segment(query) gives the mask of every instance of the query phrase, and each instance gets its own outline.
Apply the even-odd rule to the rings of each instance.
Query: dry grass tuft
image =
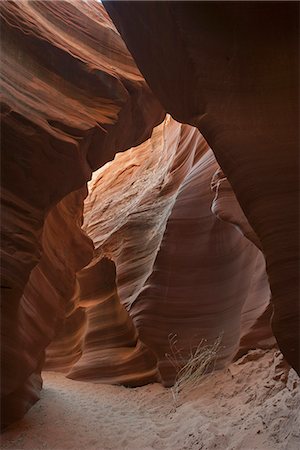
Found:
[[[175,408],[179,405],[179,397],[185,396],[193,390],[198,387],[203,380],[206,374],[213,371],[218,351],[219,351],[222,339],[222,335],[219,336],[212,345],[205,344],[206,340],[202,339],[196,348],[196,349],[190,352],[190,357],[186,361],[186,356],[184,357],[182,352],[178,347],[177,334],[169,334],[170,350],[170,354],[166,353],[166,356],[176,370],[176,377],[174,385],[171,389]]]

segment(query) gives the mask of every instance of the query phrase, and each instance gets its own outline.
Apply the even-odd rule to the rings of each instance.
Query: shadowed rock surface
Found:
[[[236,196],[239,203],[260,243],[266,259],[267,271],[270,282],[274,312],[272,319],[272,327],[279,346],[288,361],[299,374],[300,369],[299,326],[299,127],[299,3],[291,2],[137,2],[103,1],[105,6],[150,86],[168,112],[177,120],[196,126],[204,136],[211,147]]]

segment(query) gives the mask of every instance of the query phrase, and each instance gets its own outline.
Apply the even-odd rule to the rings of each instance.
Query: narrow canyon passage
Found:
[[[298,2],[153,2],[81,0],[0,0],[1,36],[1,414],[2,445],[4,449],[147,450],[299,450],[300,425],[299,382],[300,367],[299,268],[299,6]]]
[[[78,382],[67,379],[63,375],[51,372],[43,373],[44,387],[41,399],[17,426],[12,426],[3,436],[1,448],[15,450],[83,450],[148,450],[152,449],[181,450],[219,449],[238,450],[298,450],[300,442],[300,386],[295,371],[282,368],[282,358],[277,351],[254,351],[230,366],[228,370],[210,376],[191,394],[181,399],[181,403],[175,408],[170,390],[158,384],[152,384],[137,388]]]

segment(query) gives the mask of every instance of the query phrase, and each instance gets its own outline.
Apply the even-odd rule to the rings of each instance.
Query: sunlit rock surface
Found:
[[[124,383],[133,385],[156,379],[166,385],[173,383],[176,371],[166,354],[171,354],[170,338],[176,334],[177,348],[181,350],[179,365],[187,359],[203,338],[207,344],[213,344],[220,335],[222,340],[216,363],[219,368],[229,363],[240,349],[240,339],[244,337],[243,348],[251,348],[251,329],[269,304],[270,294],[262,252],[234,226],[220,219],[211,211],[215,193],[211,186],[215,173],[220,168],[206,142],[196,128],[178,123],[169,117],[154,131],[152,137],[142,145],[121,154],[96,173],[90,185],[85,207],[84,229],[95,245],[94,260],[78,276],[81,292],[80,307],[86,308],[88,319],[87,329],[83,335],[83,355],[68,374],[70,378]],[[267,340],[272,336],[268,321],[263,326]]]

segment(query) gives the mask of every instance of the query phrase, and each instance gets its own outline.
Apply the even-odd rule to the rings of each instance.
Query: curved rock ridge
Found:
[[[211,210],[219,219],[232,224],[246,237],[261,250],[261,244],[253,229],[250,225],[245,215],[238,202],[229,182],[220,168],[215,173],[212,178],[211,187],[215,195],[212,204]],[[253,325],[253,315],[252,306],[253,299],[251,295],[245,303],[242,312],[242,323],[241,330],[243,330],[242,337],[240,343],[240,347],[237,355],[241,355],[250,349],[261,348],[268,348],[275,344],[275,340],[270,325],[273,309],[272,304],[268,304],[266,310],[257,320]],[[259,289],[263,288],[263,284],[265,283],[263,266],[260,263],[255,271],[255,275],[252,282],[253,286],[257,285],[259,294]],[[250,328],[250,331],[246,331]]]
[[[279,347],[287,360],[300,375],[299,301],[299,113],[299,3],[291,2],[245,3],[231,2],[127,2],[104,1],[103,3],[150,86],[168,112],[177,120],[196,126],[204,136],[211,147],[235,194],[239,203],[263,250],[271,289],[273,306],[272,327]]]
[[[178,123],[168,115],[164,123],[155,128],[151,138],[143,144],[116,156],[114,160],[94,174],[85,204],[84,229],[93,242],[95,249],[93,261],[77,275],[81,287],[80,307],[85,308],[88,319],[87,329],[83,341],[83,354],[68,374],[70,378],[135,385],[156,379],[166,385],[173,384],[176,371],[165,353],[170,353],[170,335],[176,335],[182,358],[186,360],[203,338],[211,345],[222,334],[222,342],[216,367],[222,367],[231,361],[239,350],[239,342],[243,337],[243,349],[253,345],[252,329],[269,304],[270,294],[263,255],[235,226],[218,219],[211,209],[215,195],[211,188],[211,184],[219,167],[209,146],[196,128]],[[262,328],[267,340],[272,334],[267,320]],[[233,205],[237,202],[231,193]]]
[[[1,356],[4,360],[1,367],[2,375],[2,397],[1,401],[2,413],[1,421],[4,426],[21,417],[24,413],[37,399],[39,390],[41,386],[40,371],[44,362],[44,351],[54,337],[65,317],[72,313],[79,299],[74,292],[74,287],[76,283],[76,272],[89,263],[93,255],[93,246],[92,242],[81,229],[82,222],[83,204],[87,191],[86,187],[68,195],[52,209],[46,218],[41,237],[42,257],[30,274],[29,280],[19,301],[8,302],[8,297],[3,302],[1,331],[3,335]],[[73,348],[69,346],[69,358],[76,361],[76,354],[72,356]]]
[[[149,136],[154,125],[162,120],[164,113],[140,74],[121,39],[102,6],[97,2],[24,2],[1,2],[2,62],[2,121],[1,125],[2,137],[2,184],[3,208],[9,209],[9,214],[4,215],[4,243],[9,239],[8,249],[3,249],[4,285],[22,291],[32,269],[39,259],[39,242],[45,213],[68,193],[80,188],[90,179],[92,171],[111,159],[116,152],[138,144]],[[22,232],[12,233],[13,222],[21,224],[25,217],[29,227],[24,223]],[[9,280],[12,266],[14,270],[14,280]],[[20,250],[27,255],[20,255]]]
[[[234,193],[228,180],[221,169],[218,169],[215,173],[212,179],[211,186],[212,190],[216,193],[212,203],[212,212],[221,220],[231,223],[239,229],[241,233],[257,246],[261,250],[261,244],[257,236],[248,221],[236,198]]]
[[[170,336],[176,336],[176,346],[180,353],[180,358],[187,360],[204,338],[206,344],[213,344],[218,338],[223,337],[216,362],[216,368],[223,367],[231,361],[238,350],[241,337],[247,334],[256,320],[264,311],[269,303],[270,295],[263,256],[260,251],[230,224],[219,221],[211,212],[213,194],[210,187],[211,179],[218,166],[212,152],[207,145],[207,150],[194,165],[180,187],[151,275],[146,282],[142,291],[132,306],[130,313],[137,328],[141,340],[157,354],[159,371],[163,383],[169,385],[173,383],[176,373],[172,364],[167,356],[170,352]]]
[[[195,156],[199,153],[206,151],[206,144],[196,129],[187,125],[181,125],[168,116],[162,124],[155,128],[150,139],[141,145],[124,153],[117,154],[114,161],[101,168],[92,181],[89,195],[85,203],[84,222],[83,228],[94,243],[96,258],[107,256],[116,262],[118,292],[123,303],[128,310],[150,274],[160,243],[180,185],[186,175],[192,167]]]
[[[189,126],[180,125],[169,117],[155,129],[150,139],[138,147],[116,155],[115,159],[95,173],[90,184],[90,192],[85,204],[84,229],[93,240],[95,248],[93,261],[77,275],[80,288],[80,308],[84,308],[88,319],[86,332],[82,333],[83,356],[71,369],[67,376],[76,379],[91,380],[138,385],[157,380],[157,370],[156,357],[138,338],[136,330],[128,313],[131,304],[141,290],[144,282],[150,274],[179,185],[191,167],[196,154],[205,150],[207,144],[194,139],[194,135],[200,136],[198,131]],[[49,346],[53,351],[48,353],[46,368],[61,369],[55,362],[63,352],[68,360],[68,347],[62,348],[69,332],[61,330],[62,336],[57,338],[57,344]],[[113,264],[112,260],[116,263],[117,279]]]
[[[2,36],[3,104],[8,116],[22,116],[52,136],[63,141],[66,146],[65,152],[72,160],[70,153],[77,151],[88,172],[96,169],[112,158],[116,150],[120,151],[142,142],[151,134],[153,126],[163,119],[163,112],[158,102],[151,93],[119,35],[101,4],[95,0],[90,2],[80,1],[64,1],[57,4],[48,1],[26,2],[1,2]],[[77,179],[77,188],[82,186],[82,176]]]
[[[113,383],[137,386],[156,381],[157,375],[156,358],[138,339],[136,330],[128,313],[120,302],[116,285],[116,272],[114,262],[106,258],[102,258],[93,266],[89,269],[83,270],[79,275],[81,290],[81,305],[86,305],[87,327],[83,336],[82,351],[82,357],[71,369],[67,376],[77,380]]]
[[[82,337],[85,333],[87,326],[87,321],[85,309],[78,307],[69,315],[65,315],[56,330],[54,338],[46,349],[45,356],[45,362],[43,366],[43,370],[54,371],[58,371],[66,374],[81,356],[82,352]]]
[[[2,364],[2,391],[6,413],[2,418],[5,426],[23,413],[38,396],[40,385],[39,371],[45,347],[50,343],[62,320],[69,331],[85,318],[77,311],[77,318],[67,319],[74,309],[77,300],[75,273],[91,261],[93,248],[92,243],[80,229],[83,203],[87,183],[93,171],[114,157],[115,153],[139,144],[149,137],[154,126],[163,120],[165,113],[145,82],[119,35],[101,4],[94,0],[73,2],[23,1],[1,2],[1,147],[2,151],[1,194],[2,229],[1,242]],[[72,347],[67,361],[63,355],[55,362],[65,371],[80,355],[81,333],[68,337],[68,345]]]

